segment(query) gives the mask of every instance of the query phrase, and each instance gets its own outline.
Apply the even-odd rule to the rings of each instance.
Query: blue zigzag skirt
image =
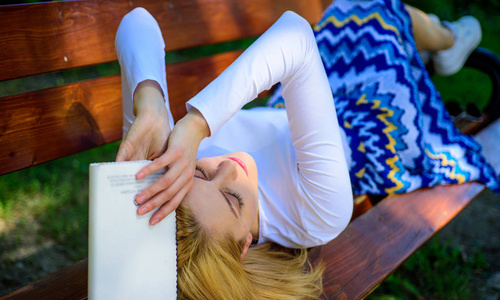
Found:
[[[413,35],[411,20],[403,4],[398,1],[383,0],[369,1],[336,0],[327,10],[322,19],[315,27],[316,38],[334,96],[339,123],[346,133],[351,153],[350,174],[354,193],[384,195],[394,193],[405,193],[421,187],[428,187],[440,184],[451,184],[477,180],[496,191],[500,190],[499,180],[493,169],[479,152],[481,148],[472,137],[461,134],[454,125],[418,54]],[[279,87],[267,104],[272,107],[284,107]]]

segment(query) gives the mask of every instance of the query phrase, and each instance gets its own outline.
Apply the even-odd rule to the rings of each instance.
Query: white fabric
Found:
[[[133,98],[134,92],[138,84],[146,80],[154,80],[159,83],[165,97],[166,106],[168,109],[170,128],[173,128],[174,124],[173,118],[169,108],[165,68],[164,51],[165,45],[157,21],[143,8],[136,8],[131,12],[124,16],[117,31],[115,42],[115,46],[121,69],[122,89],[123,117],[123,137],[125,137],[131,125],[135,119],[133,112]]]
[[[306,21],[293,12],[287,12],[213,82],[187,103],[188,109],[195,107],[202,113],[210,127],[211,137],[204,140],[200,146],[198,157],[212,156],[237,151],[245,151],[251,154],[257,163],[259,179],[259,204],[260,230],[259,243],[273,241],[287,247],[301,248],[321,245],[333,239],[348,225],[352,212],[352,192],[336,113],[328,81],[318,51],[312,30]],[[141,65],[141,73],[135,76],[135,69],[128,67],[143,59],[131,59],[135,57],[159,61],[149,50],[148,43],[155,44],[159,42],[142,41],[138,44],[131,34],[117,34],[116,45],[124,76],[130,80],[129,86],[134,87],[144,78],[157,80],[162,86],[166,95],[166,84],[162,82],[164,69],[162,64],[160,68],[149,63]],[[263,108],[240,110],[242,106],[252,100],[262,91],[268,89],[277,82],[282,82],[286,110]],[[140,34],[163,41],[156,22],[140,22],[131,19],[153,18],[145,11],[136,9],[130,13],[125,21],[152,25],[150,29],[158,34]],[[130,47],[134,43],[142,47]]]

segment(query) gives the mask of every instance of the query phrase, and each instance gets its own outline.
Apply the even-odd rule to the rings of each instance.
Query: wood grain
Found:
[[[354,203],[353,207],[353,211],[351,219],[351,222],[368,211],[373,207],[373,204],[369,196],[369,195],[364,194],[366,195],[355,195],[353,201]]]
[[[88,273],[88,260],[84,258],[84,260],[64,268],[55,273],[41,279],[24,287],[4,296],[0,297],[0,300],[14,299],[19,300],[31,300],[35,299],[44,300],[67,299],[76,300],[87,299]]]
[[[121,135],[121,93],[119,76],[112,76],[34,92],[7,97],[0,99],[0,174],[6,173],[85,150],[119,139]]]
[[[0,6],[0,81],[32,75],[108,62],[116,60],[114,40],[119,23],[124,15],[134,8],[141,6],[147,9],[158,21],[166,43],[166,50],[170,51],[240,39],[259,35],[275,22],[284,11],[289,10],[297,11],[312,24],[318,21],[327,1],[313,0],[192,0],[177,1],[133,0],[127,1],[117,0],[95,1],[61,1],[27,5]]]
[[[0,98],[0,175],[79,152],[120,139],[122,135],[122,113],[120,76],[110,76],[23,94]],[[234,51],[167,66],[167,78],[169,89],[170,107],[176,121],[186,113],[185,102],[195,95],[217,76],[238,57],[241,51]]]
[[[167,79],[169,92],[169,99],[172,113],[176,121],[186,114],[185,102],[193,97],[220,74],[240,55],[242,51],[236,50],[237,51],[228,52],[208,57],[182,63],[167,65]]]

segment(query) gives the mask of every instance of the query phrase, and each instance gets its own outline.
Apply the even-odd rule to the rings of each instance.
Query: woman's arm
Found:
[[[192,184],[196,154],[199,144],[204,137],[208,135],[208,128],[202,116],[195,110],[190,111],[174,128],[172,116],[169,109],[164,57],[164,44],[160,29],[155,19],[144,8],[136,8],[124,17],[117,32],[115,44],[119,61],[121,66],[124,122],[124,137],[117,155],[116,161],[150,159],[156,159],[137,173],[136,178],[140,180],[157,170],[168,166],[168,171],[152,185],[140,193],[135,200],[137,204],[142,204],[138,209],[138,214],[145,214],[159,207],[150,220],[151,225],[156,224],[176,208]]]
[[[311,27],[304,19],[292,12],[287,12],[213,82],[187,103],[188,109],[195,108],[199,110],[206,120],[212,134],[244,105],[255,98],[258,94],[278,82],[282,83],[291,136],[296,156],[296,174],[291,175],[298,180],[299,199],[291,199],[296,202],[300,217],[299,223],[311,233],[328,231],[334,239],[348,224],[352,211],[352,194],[348,170],[345,160],[332,94]]]
[[[123,125],[123,139],[116,157],[117,161],[153,159],[163,154],[166,148],[166,142],[173,125],[171,114],[169,110],[164,61],[164,43],[157,23],[149,13],[142,8],[136,8],[124,17],[117,31],[115,45],[121,69],[122,85]]]
[[[170,112],[166,80],[164,43],[159,26],[155,19],[143,8],[137,8],[124,16],[117,31],[115,42],[115,46],[121,69],[122,82],[123,112],[124,118],[123,122],[124,138],[130,127],[135,120],[134,107],[137,104],[135,100],[138,85],[143,82],[148,80],[156,84],[163,97],[168,113],[168,123],[171,129],[174,125],[172,116]]]

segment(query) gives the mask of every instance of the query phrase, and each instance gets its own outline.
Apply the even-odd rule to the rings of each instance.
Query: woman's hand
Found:
[[[138,209],[138,214],[142,215],[160,207],[153,215],[150,220],[150,225],[155,225],[177,208],[181,201],[192,186],[195,168],[197,151],[202,139],[208,136],[210,131],[207,123],[199,111],[193,108],[187,115],[176,124],[169,138],[166,152],[151,163],[142,169],[136,174],[136,178],[140,180],[161,169],[167,167],[166,173],[160,177],[157,181],[137,195],[135,202],[141,205]]]
[[[134,96],[134,113],[136,117],[126,136],[120,145],[115,161],[125,161],[153,159],[157,158],[165,152],[170,131],[168,114],[160,86],[154,81],[148,80],[140,83],[137,87]]]

